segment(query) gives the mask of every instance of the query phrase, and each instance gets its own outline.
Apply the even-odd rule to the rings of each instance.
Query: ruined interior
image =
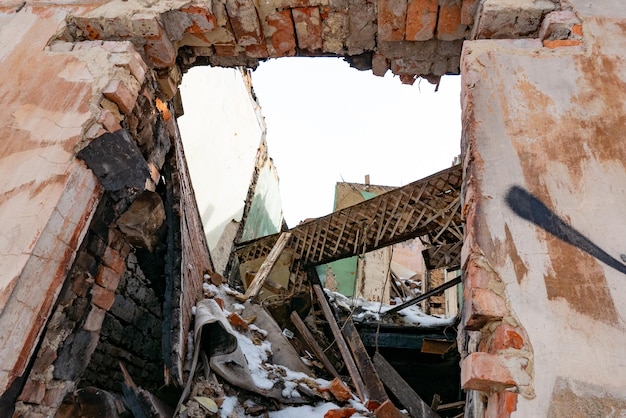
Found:
[[[387,395],[397,380],[382,354],[362,351],[368,332],[352,330],[349,320],[336,321],[312,265],[354,253],[356,246],[369,250],[410,237],[430,235],[430,263],[457,261],[462,270],[463,302],[456,334],[463,403],[461,417],[602,416],[626,414],[625,252],[623,218],[626,148],[621,138],[626,127],[626,9],[617,1],[565,0],[283,0],[165,1],[133,0],[6,0],[0,6],[0,108],[1,168],[0,313],[0,416],[167,416],[194,377],[191,359],[218,370],[219,349],[233,343],[227,334],[214,346],[197,319],[218,317],[229,298],[254,301],[261,290],[272,293],[271,269],[285,251],[298,256],[286,287],[298,313],[296,292],[306,288],[319,318],[324,317],[345,363],[339,373],[356,399],[378,401],[367,414],[380,416],[433,416],[438,406],[427,397]],[[215,255],[209,250],[176,120],[183,113],[177,88],[190,66],[205,65],[253,68],[263,59],[297,56],[342,56],[354,67],[380,76],[390,71],[408,85],[421,77],[435,84],[444,73],[462,75],[462,163],[446,172],[445,187],[434,184],[441,173],[325,217],[252,241],[242,240],[244,229],[232,228],[232,239]],[[246,289],[235,290],[237,265],[264,256]],[[120,402],[120,396],[160,410],[139,412]],[[231,326],[207,320],[207,330]],[[226,283],[233,284],[233,294],[220,294]],[[339,408],[336,416],[350,416],[350,408]],[[437,199],[423,201],[434,189]],[[432,217],[422,218],[436,204]],[[200,345],[210,357],[198,355]]]

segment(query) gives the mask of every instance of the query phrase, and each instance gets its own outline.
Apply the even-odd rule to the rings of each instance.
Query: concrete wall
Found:
[[[537,39],[466,41],[462,58],[463,90],[463,149],[466,168],[464,210],[467,222],[463,256],[466,286],[463,322],[466,332],[460,346],[472,351],[462,363],[462,383],[466,389],[477,389],[488,395],[486,416],[517,416],[620,416],[626,413],[626,323],[626,261],[624,216],[626,173],[626,8],[617,2],[570,1],[572,12],[545,18],[567,24],[571,33],[568,39],[552,39],[547,33]]]

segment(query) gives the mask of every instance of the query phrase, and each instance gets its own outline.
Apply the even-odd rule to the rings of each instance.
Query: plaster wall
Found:
[[[245,82],[242,70],[235,69],[198,67],[190,70],[184,77],[180,89],[185,112],[178,120],[193,185],[208,244],[217,270],[223,272],[230,255],[230,248],[244,213],[244,205],[253,176],[257,153],[266,129],[257,104],[252,97],[249,86]],[[222,239],[226,233],[230,239]]]
[[[626,26],[623,6],[616,3],[572,1],[574,11],[582,21],[583,43],[549,49],[538,39],[466,41],[462,58],[463,149],[466,169],[464,211],[467,222],[463,261],[481,259],[481,269],[466,269],[466,286],[479,286],[484,273],[499,280],[496,287],[490,281],[491,290],[504,298],[507,310],[499,319],[521,325],[527,333],[526,353],[512,348],[478,346],[478,350],[527,359],[519,370],[530,374],[530,383],[516,382],[522,395],[512,416],[570,416],[574,403],[590,417],[625,413],[626,361],[626,264],[624,209],[626,202],[626,65]],[[478,329],[484,334],[493,331],[495,322]],[[486,413],[499,415],[490,404]]]
[[[278,174],[270,159],[267,159],[261,168],[254,188],[254,193],[245,222],[241,239],[242,242],[253,239],[274,234],[280,231],[283,220],[281,196],[280,195]]]

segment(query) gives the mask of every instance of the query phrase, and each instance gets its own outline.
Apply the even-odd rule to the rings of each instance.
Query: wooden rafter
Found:
[[[425,237],[429,247],[429,265],[443,267],[458,265],[460,256],[460,243],[462,239],[462,220],[460,210],[460,193],[462,178],[462,167],[458,165],[425,178],[323,217],[303,223],[290,230],[295,239],[291,240],[290,246],[302,266],[317,265],[366,252],[417,237]],[[267,255],[276,242],[278,234],[238,245],[237,254],[241,262]]]

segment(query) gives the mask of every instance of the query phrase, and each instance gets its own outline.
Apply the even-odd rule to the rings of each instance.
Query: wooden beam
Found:
[[[296,311],[291,311],[290,318],[296,329],[302,337],[313,353],[322,363],[328,372],[334,377],[341,378],[339,374],[315,339],[306,325],[302,320]]]
[[[462,280],[460,276],[447,282],[442,285],[431,290],[424,294],[412,299],[383,313],[386,315],[398,312],[421,301],[429,298],[440,293],[449,288],[461,283]]]
[[[319,284],[311,284],[316,295],[325,317],[328,322],[338,347],[343,358],[358,395],[359,399],[363,402],[367,399],[367,394],[365,385],[362,380],[356,365],[350,351],[336,322],[323,290]]]
[[[375,369],[352,320],[349,318],[344,324],[343,329],[343,333],[351,350],[366,387],[370,399],[382,403],[388,398],[383,385]]]
[[[432,410],[406,382],[390,364],[386,360],[383,356],[376,352],[373,358],[373,363],[378,373],[385,385],[394,395],[398,400],[407,410],[411,418],[439,418],[439,415]]]
[[[290,232],[282,232],[272,249],[262,264],[244,295],[244,300],[255,297],[261,289],[264,284],[285,247],[291,237],[292,233]]]

